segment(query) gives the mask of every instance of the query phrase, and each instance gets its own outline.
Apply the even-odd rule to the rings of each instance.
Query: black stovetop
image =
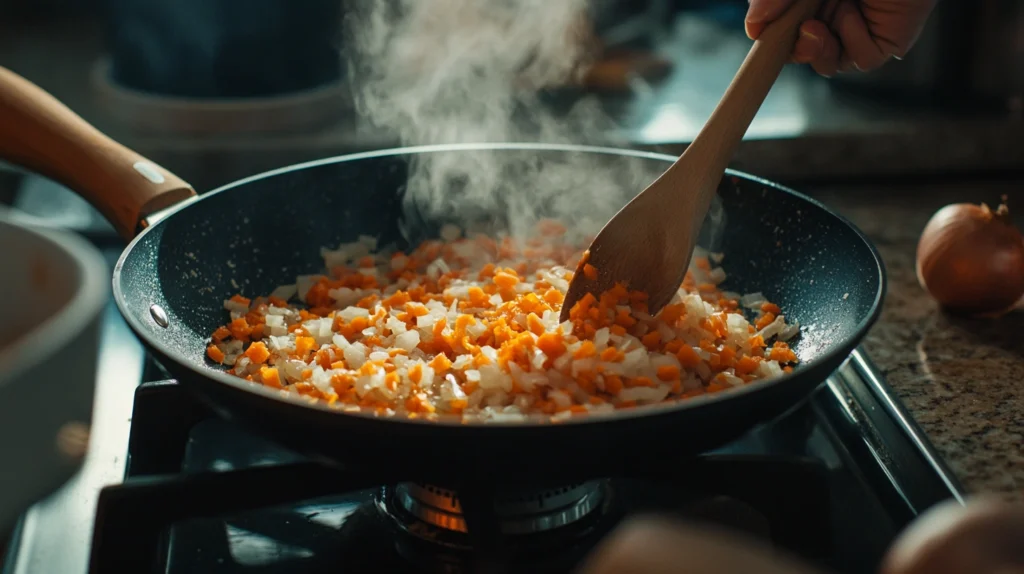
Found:
[[[625,516],[647,513],[668,514],[736,529],[840,573],[872,573],[886,547],[903,526],[931,505],[962,492],[869,361],[859,350],[803,404],[724,448],[696,459],[673,456],[672,437],[656,437],[665,443],[664,457],[621,477],[601,477],[592,512],[568,526],[544,534],[498,535],[479,493],[459,493],[469,534],[431,528],[397,507],[394,480],[367,469],[343,469],[314,462],[215,416],[151,364],[143,369],[140,350],[115,310],[110,308],[103,338],[94,440],[85,469],[66,489],[27,512],[12,540],[2,574],[145,572],[177,573],[376,572],[566,572]],[[123,403],[123,415],[107,403]],[[124,433],[109,432],[113,425],[122,425]],[[133,387],[134,404],[126,404]]]

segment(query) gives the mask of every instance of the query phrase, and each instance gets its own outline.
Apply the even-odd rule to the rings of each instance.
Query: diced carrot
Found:
[[[753,349],[757,350],[765,347],[766,345],[763,337],[759,335],[755,335],[749,339],[749,343]]]
[[[624,386],[622,379],[616,375],[605,375],[605,389],[609,394],[616,395],[622,391]]]
[[[770,352],[769,359],[784,363],[796,362],[797,358],[794,352],[787,347],[789,346],[782,342],[777,342],[775,344]]]
[[[755,323],[755,327],[759,330],[763,329],[769,325],[775,320],[776,316],[770,312],[765,312]]]
[[[534,334],[540,336],[545,332],[545,328],[544,324],[538,316],[534,313],[530,313],[527,317],[527,326],[529,330]]]
[[[564,295],[556,289],[552,288],[544,292],[543,300],[550,305],[559,305],[563,303],[564,299]]]
[[[311,337],[298,336],[300,337],[296,337],[295,344],[296,349],[295,354],[300,357],[304,357],[315,347],[315,340]]]
[[[619,350],[613,347],[608,347],[602,351],[600,355],[600,359],[605,362],[621,362],[625,359],[625,354]]]
[[[743,356],[736,363],[734,368],[737,375],[745,375],[754,372],[758,367],[760,361],[759,357]]]
[[[256,364],[262,364],[269,358],[270,353],[264,343],[258,341],[252,343],[245,352],[245,356],[251,361]]]
[[[566,347],[564,343],[563,337],[555,333],[545,333],[540,335],[537,341],[537,348],[544,352],[551,359],[557,358],[566,352]]]
[[[637,320],[627,311],[622,310],[618,312],[615,319],[615,324],[623,327],[627,328],[631,327],[637,323]]]
[[[505,289],[513,289],[520,281],[517,275],[505,272],[499,272],[495,274],[493,279],[495,284],[499,287]]]
[[[666,323],[672,324],[679,320],[685,313],[685,305],[680,303],[681,304],[669,305],[665,306],[658,315],[658,318]]]
[[[421,304],[415,303],[408,303],[405,307],[410,315],[414,317],[420,317],[428,315],[429,311],[426,306]]]
[[[473,286],[468,289],[469,301],[470,305],[476,308],[482,308],[490,306],[489,297],[479,286]]]
[[[248,306],[251,304],[251,300],[238,294],[236,294],[230,298],[231,301],[237,303]]]
[[[262,367],[260,370],[260,375],[264,385],[274,388],[282,388],[278,370],[277,368],[269,367]]]
[[[729,388],[725,385],[714,381],[709,383],[706,387],[706,392],[711,393],[723,391]]]
[[[578,373],[576,377],[576,381],[579,386],[584,392],[589,393],[597,392],[595,384],[597,374],[595,371],[583,370]]]
[[[437,375],[442,375],[448,371],[452,367],[452,363],[445,354],[438,354],[432,359],[428,365],[434,370]]]
[[[334,302],[329,293],[329,288],[326,282],[321,281],[314,284],[309,290],[306,295],[306,301],[310,306],[319,307],[330,307]]]
[[[647,301],[649,296],[646,292],[634,290],[629,293],[629,299],[631,303],[638,303]]]
[[[629,379],[630,386],[634,386],[651,387],[655,386],[654,381],[647,377],[634,377],[634,378]]]
[[[692,347],[688,345],[684,345],[678,350],[677,357],[684,367],[691,368],[696,367],[701,361],[700,357]]]
[[[677,354],[684,344],[682,340],[678,339],[673,339],[675,340],[670,341],[665,344],[663,349],[665,353],[673,354]]]
[[[736,353],[734,349],[727,347],[721,350],[720,355],[720,364],[727,368],[733,366],[736,357]]]
[[[413,383],[418,384],[421,382],[423,373],[422,368],[422,364],[417,363],[408,370],[408,374],[409,378]]]
[[[662,365],[657,370],[657,378],[663,381],[669,381],[678,380],[680,377],[680,368],[670,365]]]
[[[239,318],[232,321],[227,327],[230,332],[232,337],[238,340],[247,341],[251,333],[251,328],[244,318]]]
[[[596,356],[597,352],[594,343],[591,341],[587,340],[582,342],[581,346],[575,351],[574,356],[575,359],[581,359]]]
[[[314,358],[315,362],[322,368],[325,370],[329,370],[332,368],[331,361],[330,351],[326,349],[322,349],[315,352]]]
[[[399,290],[391,296],[383,300],[382,303],[389,308],[394,308],[401,307],[411,301],[410,295],[405,291]]]
[[[651,331],[642,337],[641,342],[650,350],[654,350],[661,341],[661,335],[659,331]]]
[[[222,365],[225,359],[225,355],[222,350],[215,345],[209,345],[206,350],[207,356],[213,361]]]

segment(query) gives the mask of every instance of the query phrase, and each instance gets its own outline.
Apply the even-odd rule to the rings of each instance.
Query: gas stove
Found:
[[[569,572],[621,519],[640,514],[665,514],[740,531],[840,573],[872,573],[884,551],[900,529],[926,508],[963,492],[863,352],[857,351],[803,403],[724,448],[693,459],[672,456],[672,436],[653,439],[666,442],[664,456],[631,470],[628,476],[596,477],[577,483],[498,490],[484,483],[457,492],[443,485],[424,483],[413,476],[385,476],[372,469],[330,466],[308,459],[214,415],[149,360],[111,303],[104,326],[90,454],[81,473],[57,493],[24,514],[9,544],[2,574],[102,574],[118,571],[175,573],[402,572]],[[99,240],[112,265],[121,246],[110,240]]]

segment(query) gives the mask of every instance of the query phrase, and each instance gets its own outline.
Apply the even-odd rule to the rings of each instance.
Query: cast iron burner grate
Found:
[[[97,508],[89,572],[96,574],[121,571],[175,573],[379,572],[514,573],[570,572],[624,516],[653,513],[673,515],[737,530],[813,561],[824,561],[830,554],[833,531],[829,472],[823,462],[802,456],[720,454],[684,459],[667,456],[630,468],[628,475],[549,488],[521,485],[505,489],[469,478],[449,488],[426,484],[411,477],[383,476],[368,469],[341,469],[310,462],[209,413],[174,382],[146,383],[137,390],[129,452],[128,476],[123,484],[103,489]]]
[[[604,481],[587,481],[566,486],[550,488],[529,487],[498,492],[484,510],[492,513],[498,530],[503,535],[525,535],[553,531],[573,524],[585,519],[600,508],[605,497],[606,485]],[[401,483],[395,487],[386,489],[382,496],[383,507],[405,528],[409,522],[399,516],[408,516],[440,529],[464,534],[468,532],[463,507],[459,494],[451,489],[421,483]]]

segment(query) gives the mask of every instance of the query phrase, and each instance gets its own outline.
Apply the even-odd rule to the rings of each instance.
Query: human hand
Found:
[[[952,500],[932,508],[902,532],[884,557],[879,574],[941,574],[1024,573],[1024,504],[1007,502],[993,497],[979,497],[963,505]],[[698,527],[668,520],[667,519],[632,519],[622,525],[592,553],[581,570],[582,574],[733,574],[752,572],[760,574],[824,574],[811,566],[782,555],[766,546],[710,527]]]
[[[623,524],[592,554],[582,570],[582,574],[734,574],[745,573],[772,574],[821,574],[818,570],[781,555],[769,548],[710,527],[698,527],[661,519],[635,519]]]
[[[888,552],[879,574],[1024,574],[1024,504],[989,495],[970,500],[964,506],[954,500],[937,505],[923,514],[902,533]]]
[[[826,77],[847,71],[867,71],[877,68],[893,57],[899,59],[905,56],[918,38],[937,0],[823,0],[817,19],[803,22],[793,56],[794,62],[810,64],[816,72]],[[745,26],[749,38],[756,39],[768,23],[778,18],[795,0],[750,0]]]

